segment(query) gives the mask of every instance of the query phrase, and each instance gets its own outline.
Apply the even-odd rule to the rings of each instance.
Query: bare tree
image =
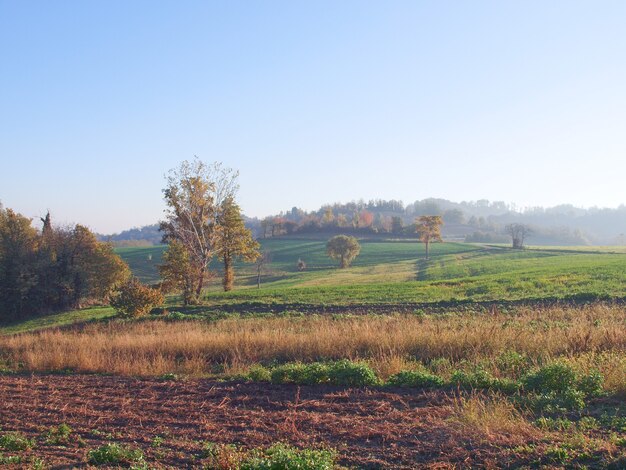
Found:
[[[512,240],[512,247],[515,249],[523,249],[525,239],[529,237],[532,233],[532,230],[526,225],[517,223],[514,223],[506,225],[505,230],[506,233],[511,236]]]
[[[271,252],[268,250],[263,250],[258,257],[255,262],[255,266],[257,271],[257,288],[260,289],[261,285],[261,276],[262,272],[265,268],[271,261]]]

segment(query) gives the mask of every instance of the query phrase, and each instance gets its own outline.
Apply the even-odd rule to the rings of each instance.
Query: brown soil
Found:
[[[206,380],[167,381],[91,375],[0,376],[0,428],[4,431],[18,431],[37,441],[34,449],[21,454],[25,459],[42,458],[51,468],[87,467],[87,452],[107,442],[115,442],[142,448],[151,467],[197,468],[201,466],[200,452],[204,442],[233,443],[247,448],[265,446],[280,441],[301,447],[332,447],[338,451],[340,465],[362,468],[498,468],[512,464],[512,448],[529,440],[515,436],[481,437],[479,433],[469,436],[450,420],[454,398],[449,392],[366,389],[350,389],[320,386],[286,386],[244,383],[222,383]],[[46,444],[42,435],[49,427],[67,423],[75,432],[70,444],[64,447]],[[163,436],[162,446],[151,447],[154,436]]]

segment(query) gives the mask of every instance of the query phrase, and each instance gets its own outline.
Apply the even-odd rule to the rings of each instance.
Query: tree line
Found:
[[[95,235],[86,227],[79,225],[64,227],[53,226],[49,212],[42,220],[42,229],[38,230],[32,227],[30,219],[10,209],[0,206],[0,320],[15,320],[31,315],[79,308],[85,303],[107,301],[112,292],[130,276],[129,268],[120,257],[115,254],[111,245],[97,240]]]

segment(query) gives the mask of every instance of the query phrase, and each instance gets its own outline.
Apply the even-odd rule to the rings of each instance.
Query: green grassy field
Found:
[[[261,290],[256,288],[256,274],[254,266],[241,264],[237,268],[237,288],[229,293],[219,292],[219,266],[214,266],[216,276],[208,290],[207,301],[213,305],[247,302],[294,304],[300,303],[337,305],[364,304],[424,303],[446,301],[474,301],[611,297],[620,299],[626,295],[626,254],[608,247],[535,247],[520,251],[505,247],[458,243],[432,244],[430,260],[424,259],[424,246],[415,240],[385,241],[361,241],[361,253],[349,269],[338,269],[335,262],[325,255],[325,240],[287,239],[262,239],[262,248],[271,252],[271,262],[263,269]],[[118,249],[119,254],[129,263],[134,273],[145,282],[158,281],[157,267],[164,247]],[[306,271],[298,271],[296,264],[299,258],[307,263]]]

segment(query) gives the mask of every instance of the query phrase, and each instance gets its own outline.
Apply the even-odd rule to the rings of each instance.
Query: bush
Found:
[[[579,378],[574,370],[570,365],[560,362],[556,362],[547,365],[526,375],[522,380],[524,388],[531,393],[528,399],[528,404],[538,412],[549,413],[561,413],[574,410],[582,410],[585,406],[585,398],[591,394],[598,392],[603,380],[601,375],[595,373]]]
[[[329,383],[328,367],[326,364],[320,363],[305,364],[299,363],[289,363],[274,368],[271,373],[271,382],[279,384],[293,383],[294,384],[306,384],[310,385],[314,384]]]
[[[603,394],[603,387],[604,377],[598,370],[593,370],[588,374],[579,378],[577,386],[578,390],[582,392],[588,397],[594,397],[599,396]]]
[[[554,362],[526,375],[523,380],[524,387],[528,390],[547,393],[554,392],[561,393],[571,389],[575,389],[577,379],[576,374],[572,367],[564,363]]]
[[[135,317],[145,315],[151,311],[155,307],[164,303],[164,295],[158,290],[154,289],[142,284],[137,278],[132,278],[128,282],[121,287],[116,295],[112,298],[110,303],[112,307],[116,309],[121,315],[126,316]]]
[[[445,381],[439,376],[422,371],[402,371],[390,377],[387,381],[387,385],[405,387],[440,387],[444,385]]]
[[[534,393],[530,395],[530,403],[538,412],[557,413],[574,410],[582,410],[585,406],[585,398],[597,396],[602,393],[603,376],[597,371],[592,371],[588,374],[580,377],[570,365],[560,362],[554,362],[526,375],[523,380],[524,389]]]
[[[324,383],[343,386],[357,386],[374,385],[378,383],[378,379],[372,369],[367,364],[352,362],[348,360],[343,360],[335,362],[323,363],[318,362],[309,364],[295,363],[285,364],[274,368],[271,372],[271,383],[283,384],[287,383],[311,385]]]
[[[348,386],[360,386],[375,385],[379,383],[379,381],[374,371],[366,364],[352,362],[348,360],[342,360],[331,364],[330,365],[329,374],[330,382],[335,385]]]
[[[118,445],[119,444],[111,443],[102,446],[94,450],[88,452],[88,462],[95,465],[104,465],[111,464],[115,465],[124,464],[130,464],[143,462],[143,452],[139,449],[135,449]]]
[[[570,389],[563,392],[548,392],[540,394],[532,394],[525,400],[525,404],[529,406],[539,413],[546,413],[551,414],[564,413],[568,411],[579,411],[585,408],[585,404],[584,395],[580,390]]]

